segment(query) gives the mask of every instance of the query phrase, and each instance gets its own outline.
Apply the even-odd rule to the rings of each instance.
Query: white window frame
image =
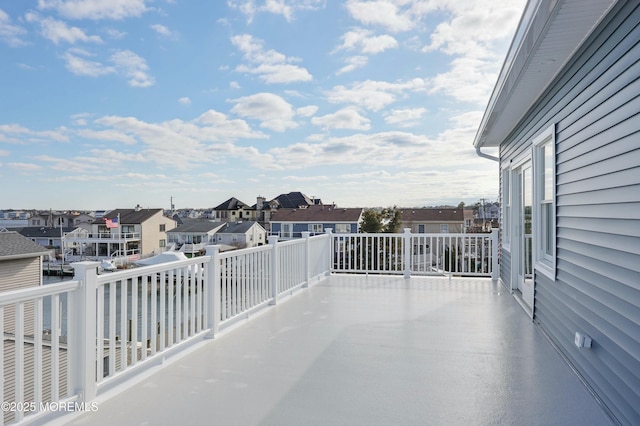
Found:
[[[533,197],[533,220],[535,236],[534,243],[534,266],[536,270],[555,281],[556,265],[556,186],[555,125],[552,125],[533,139],[533,174],[534,184]],[[549,168],[545,164],[545,147],[550,148],[551,163]],[[546,194],[545,186],[548,182],[552,194]],[[551,176],[546,176],[544,172],[549,172]],[[550,181],[544,182],[547,177]]]
[[[281,237],[284,238],[292,238],[293,236],[293,223],[287,222],[281,224]]]
[[[510,250],[511,245],[512,201],[513,194],[512,191],[512,172],[511,163],[506,163],[502,169],[502,198],[501,202],[502,212],[502,247],[507,250]]]
[[[345,223],[339,223],[335,225],[335,232],[338,233],[350,233],[351,230],[350,225],[351,224]]]
[[[447,224],[440,224],[440,233],[449,233],[449,225]]]
[[[418,224],[417,227],[417,233],[426,233],[426,224]]]
[[[310,223],[312,224],[308,224],[308,231],[313,234],[320,234],[324,232],[323,229],[323,224],[319,223]]]

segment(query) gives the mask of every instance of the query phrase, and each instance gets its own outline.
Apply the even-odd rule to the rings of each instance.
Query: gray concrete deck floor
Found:
[[[460,279],[345,276],[334,275],[205,343],[124,390],[99,403],[99,410],[72,418],[68,424],[83,425],[491,425],[608,425],[612,423],[593,397],[508,292],[488,279]]]

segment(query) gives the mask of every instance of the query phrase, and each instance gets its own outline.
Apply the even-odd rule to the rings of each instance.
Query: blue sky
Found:
[[[179,0],[0,0],[0,208],[108,209],[140,206],[168,208],[172,195],[177,208],[210,208],[233,196],[251,205],[259,194],[269,199],[288,191],[299,191],[345,207],[392,206],[415,207],[498,198],[497,163],[477,157],[471,144],[526,1],[522,0],[342,0],[239,0],[198,2]]]

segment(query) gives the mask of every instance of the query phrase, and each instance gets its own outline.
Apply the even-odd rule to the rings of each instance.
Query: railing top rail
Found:
[[[273,248],[269,245],[264,245],[260,246],[241,249],[227,251],[219,253],[219,257],[222,259],[233,257],[240,255],[248,254],[257,252],[268,251]]]
[[[0,292],[0,306],[10,305],[16,303],[32,300],[36,298],[58,294],[77,290],[80,286],[80,281],[75,280],[73,281],[66,281],[54,284],[49,284],[42,286],[25,288],[21,289]]]
[[[410,235],[414,237],[416,236],[437,237],[443,238],[460,237],[485,237],[490,238],[492,234],[490,232],[484,233],[425,233],[411,232]],[[334,237],[353,236],[369,236],[367,237],[376,236],[401,237],[405,235],[404,233],[341,233],[337,234],[330,234]]]
[[[154,265],[142,266],[130,269],[106,273],[99,275],[97,279],[97,284],[102,285],[116,281],[124,280],[152,274],[160,272],[164,272],[180,268],[185,266],[194,265],[210,261],[210,256],[201,256],[188,259],[162,263]]]

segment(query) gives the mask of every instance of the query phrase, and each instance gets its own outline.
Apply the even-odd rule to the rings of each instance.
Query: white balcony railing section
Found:
[[[334,257],[332,271],[337,272],[418,275],[442,275],[491,276],[497,271],[497,229],[490,234],[412,234],[406,228],[404,234],[334,234]]]
[[[18,422],[24,419],[57,415],[47,409],[47,402],[74,403],[81,411],[97,396],[145,368],[162,363],[164,358],[206,338],[214,337],[220,329],[321,279],[333,272],[356,273],[441,274],[490,275],[497,270],[497,232],[480,236],[445,234],[434,235],[405,233],[392,235],[332,234],[313,236],[306,232],[301,239],[282,241],[270,236],[269,245],[221,253],[216,246],[207,246],[207,255],[186,260],[97,275],[97,262],[74,262],[75,275],[73,281],[0,293],[0,326],[4,331],[4,345],[0,347],[0,359],[5,380],[0,382],[0,394],[5,402],[14,402],[19,410],[4,411],[4,423]]]

